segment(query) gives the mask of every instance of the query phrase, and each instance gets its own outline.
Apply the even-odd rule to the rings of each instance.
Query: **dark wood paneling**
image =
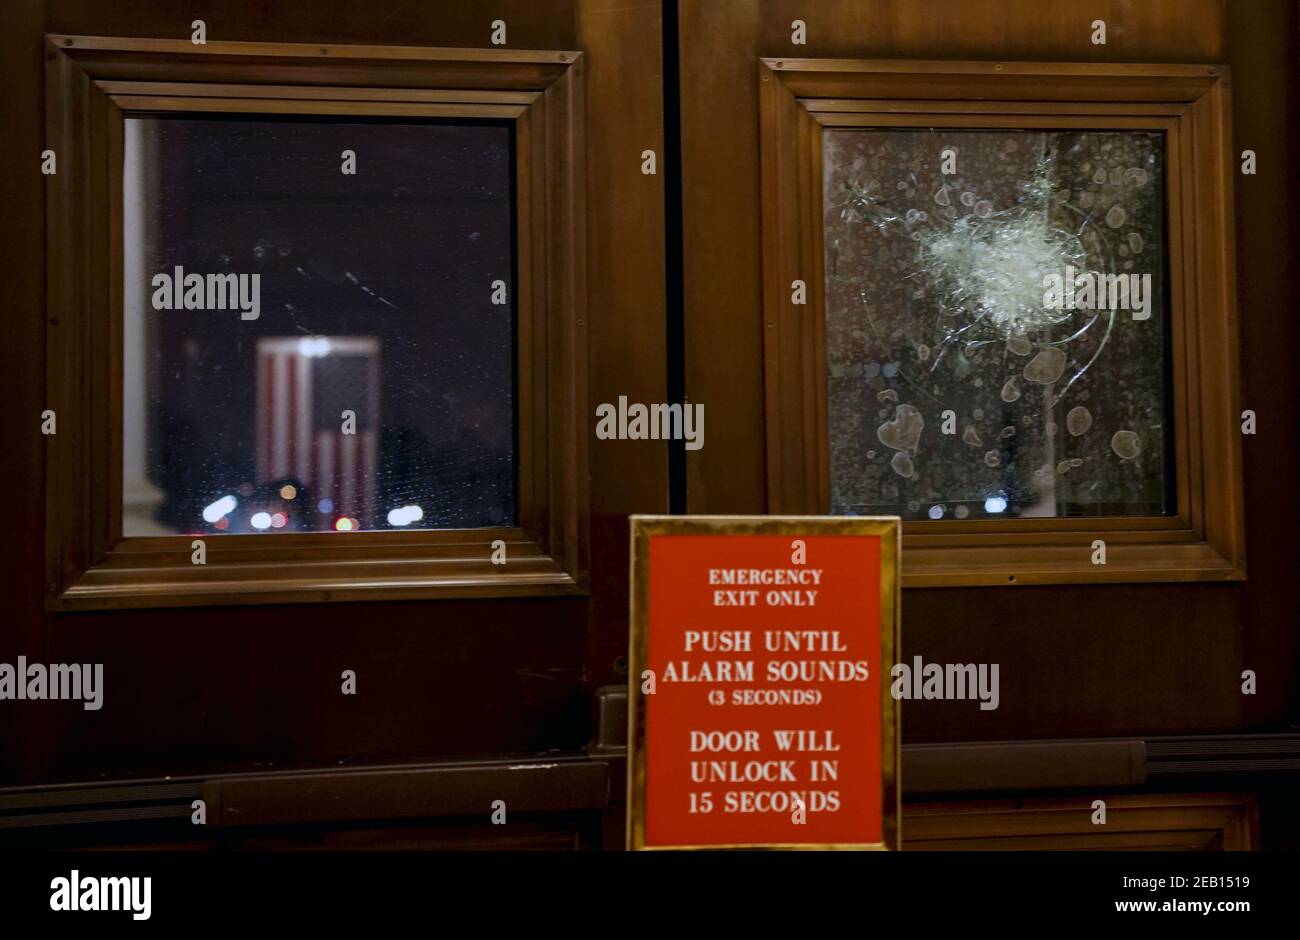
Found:
[[[549,844],[568,838],[569,847],[599,844],[602,818],[608,811],[614,762],[598,759],[549,757],[535,761],[485,760],[256,773],[10,789],[0,788],[0,848],[110,846],[215,848],[219,847],[448,848],[522,848],[539,838]],[[205,802],[205,818],[201,827],[192,821],[194,800]]]
[[[588,264],[595,273],[590,295],[590,399],[593,410],[599,403],[616,403],[620,395],[642,403],[667,401],[664,244],[663,134],[661,9],[659,3],[629,4],[622,0],[578,0],[578,47],[586,52],[589,118],[587,163],[589,200],[605,210],[592,215],[588,233]],[[586,679],[593,685],[622,683],[627,649],[629,514],[668,511],[667,447],[659,441],[602,441],[590,440],[592,535],[591,632],[586,658]],[[659,173],[643,176],[641,153],[655,150]]]
[[[1057,788],[1088,790],[1142,785],[1146,779],[1146,745],[1139,739],[1073,739],[1067,740],[909,745],[903,752],[903,768],[909,800],[923,794]]]
[[[1259,675],[1259,693],[1244,703],[1249,724],[1271,723],[1278,714],[1288,714],[1291,727],[1300,727],[1300,683],[1295,680],[1300,648],[1297,644],[1297,572],[1300,568],[1296,537],[1298,476],[1296,405],[1300,398],[1295,361],[1300,339],[1297,332],[1295,278],[1300,258],[1300,184],[1296,169],[1300,162],[1300,79],[1297,70],[1300,6],[1291,0],[1233,1],[1228,4],[1227,58],[1233,67],[1236,150],[1255,149],[1259,162],[1256,176],[1236,175],[1239,304],[1243,351],[1242,406],[1255,410],[1261,423],[1258,435],[1243,438],[1246,512],[1250,580],[1242,594],[1245,623],[1244,662]]]
[[[95,0],[48,0],[46,32],[66,34],[172,38],[189,38],[193,19],[205,19],[208,40],[383,43],[419,46],[490,47],[491,22],[497,18],[507,21],[508,48],[575,49],[573,0],[497,0],[489,5],[448,0],[387,0],[379,4],[358,3],[353,0],[314,0],[298,4],[274,0],[120,0],[110,3]]]
[[[774,55],[791,55],[790,23],[802,18],[808,25],[807,55],[875,58],[1001,58],[1023,60],[1142,62],[1215,61],[1222,51],[1223,0],[989,0],[871,0],[727,0],[718,7],[757,6],[761,11],[761,42]],[[1095,46],[1090,43],[1091,23],[1099,18],[1107,23],[1107,45]],[[710,5],[708,0],[684,0],[689,5]]]
[[[1294,302],[1287,292],[1296,254],[1296,121],[1296,5],[1288,0],[1224,3],[1220,0],[1116,0],[1082,5],[1068,0],[877,0],[680,0],[681,29],[686,379],[688,397],[707,404],[709,445],[688,457],[688,505],[691,512],[760,513],[766,508],[759,211],[758,60],[761,56],[1227,63],[1234,69],[1234,139],[1237,152],[1249,146],[1261,155],[1260,176],[1236,179],[1243,402],[1267,423],[1244,446],[1248,581],[1242,584],[913,589],[903,595],[903,659],[921,654],[927,662],[998,662],[1001,675],[1001,707],[982,713],[972,702],[907,702],[903,708],[905,740],[911,742],[1288,728],[1296,722],[1295,541],[1290,532],[1296,518]],[[1240,694],[1242,669],[1258,672],[1261,692],[1253,698]],[[1108,45],[1091,45],[1090,23],[1098,17],[1107,21]],[[791,45],[790,24],[796,18],[808,24],[808,45]]]
[[[1243,660],[1239,590],[1216,585],[1098,585],[1012,589],[988,588],[905,591],[903,641],[905,659],[920,654],[926,662],[999,662],[1001,694],[998,710],[980,713],[973,703],[909,700],[903,709],[905,740],[925,741],[1011,737],[1171,733],[1228,729],[1243,726],[1245,702],[1240,694],[1240,664]],[[1169,616],[1168,604],[1177,604],[1178,616]]]
[[[44,12],[43,0],[18,0],[5,4],[0,24],[0,85],[3,89],[3,127],[15,157],[10,170],[0,175],[0,197],[5,208],[0,223],[0,256],[7,285],[3,324],[6,350],[19,353],[3,370],[0,387],[13,419],[0,425],[0,492],[9,494],[5,500],[8,531],[0,557],[0,597],[4,597],[0,621],[0,661],[14,663],[20,653],[35,661],[47,661],[45,621],[42,611],[43,573],[42,531],[44,514],[41,484],[44,468],[45,438],[39,434],[40,415],[44,407],[44,302],[45,187],[38,157],[44,146],[44,51],[42,39]],[[0,780],[12,780],[25,768],[45,765],[49,745],[48,722],[53,716],[52,710],[7,702],[0,706]]]
[[[255,774],[210,781],[204,793],[212,793],[210,823],[227,826],[248,826],[307,823],[337,823],[366,818],[395,819],[478,816],[481,822],[488,822],[500,804],[508,823],[510,813],[602,811],[608,800],[609,772],[606,762],[577,759],[510,764],[487,762],[405,768],[401,766],[352,771],[277,775]]]
[[[431,758],[452,755],[532,753],[554,749],[575,750],[587,741],[587,694],[581,671],[586,629],[584,601],[550,599],[535,601],[457,601],[148,611],[51,616],[50,661],[104,663],[105,700],[101,712],[85,712],[75,702],[26,707],[26,712],[54,714],[52,779],[226,770],[275,770],[318,763],[350,766],[376,760]],[[355,670],[358,694],[342,696],[340,672]]]
[[[687,510],[694,513],[753,514],[766,511],[766,493],[761,278],[758,72],[764,11],[758,0],[711,4],[708,0],[685,0],[679,3],[683,233],[683,263],[686,394],[692,401],[704,403],[708,426],[707,446],[687,456]]]
[[[1076,850],[1243,851],[1258,844],[1255,800],[1249,795],[1213,793],[1205,794],[1106,795],[1106,823],[1093,824],[1092,797],[923,804],[905,806],[904,850]]]

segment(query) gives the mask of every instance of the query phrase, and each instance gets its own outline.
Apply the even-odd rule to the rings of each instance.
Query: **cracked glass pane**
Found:
[[[1174,507],[1163,137],[1155,132],[1002,130],[856,129],[825,132],[824,143],[826,334],[832,511],[838,514],[897,514],[908,520],[1169,514]]]

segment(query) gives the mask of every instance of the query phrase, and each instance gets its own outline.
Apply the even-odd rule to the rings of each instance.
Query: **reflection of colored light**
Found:
[[[253,528],[260,530],[268,529],[272,524],[272,520],[270,514],[265,512],[258,512],[252,516],[250,521]]]
[[[280,488],[279,494],[283,500],[293,500],[297,494],[296,488],[291,484],[286,484]]]
[[[229,526],[229,519],[226,517],[222,517],[213,525],[219,530],[226,530]]]
[[[930,519],[937,520],[942,518],[945,513],[945,507],[938,505],[930,507],[928,514]]]
[[[271,524],[273,528],[283,528],[287,523],[287,517],[284,513],[278,512],[271,516]]]
[[[338,531],[352,531],[355,527],[355,522],[353,519],[346,517],[341,517],[335,521],[335,529]]]
[[[325,498],[318,502],[318,511],[325,514],[332,513],[334,506],[332,500]]]
[[[222,497],[205,507],[202,514],[205,521],[212,525],[236,508],[237,502],[233,496],[227,495]]]

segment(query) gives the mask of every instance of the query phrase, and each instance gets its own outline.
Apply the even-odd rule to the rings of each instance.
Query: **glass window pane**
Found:
[[[909,519],[1167,514],[1173,510],[1163,140],[1160,133],[1116,131],[857,129],[826,132],[824,158],[827,371],[832,511],[838,514],[896,514]]]
[[[347,118],[142,116],[126,119],[124,166],[124,535],[489,527],[515,524],[516,511],[513,265],[513,141],[510,127],[489,123]]]

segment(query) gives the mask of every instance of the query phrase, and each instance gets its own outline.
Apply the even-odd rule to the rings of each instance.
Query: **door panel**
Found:
[[[1227,63],[1233,71],[1235,149],[1266,147],[1278,162],[1275,174],[1235,178],[1243,408],[1266,407],[1286,423],[1295,391],[1293,371],[1283,363],[1295,339],[1294,320],[1275,312],[1296,238],[1294,222],[1266,208],[1267,194],[1293,199],[1296,185],[1282,170],[1296,153],[1293,130],[1280,137],[1269,118],[1294,105],[1294,4],[1198,2],[1101,3],[1084,13],[1067,0],[884,0],[870,4],[843,0],[682,0],[679,8],[682,108],[686,385],[689,399],[708,403],[711,445],[687,456],[687,502],[691,513],[767,512],[772,442],[765,437],[764,334],[774,326],[762,317],[764,280],[760,156],[760,59],[819,58],[1068,62]],[[1000,663],[1002,692],[999,708],[985,712],[963,702],[908,701],[903,709],[904,742],[1165,733],[1241,729],[1285,729],[1295,720],[1295,545],[1287,529],[1295,515],[1295,488],[1275,482],[1295,477],[1295,437],[1289,433],[1243,439],[1247,581],[1238,584],[1082,585],[907,589],[903,597],[902,661]],[[1260,677],[1258,694],[1242,695],[1242,672],[1250,668]],[[1108,43],[1091,43],[1093,19],[1106,20]],[[792,42],[796,20],[806,27],[806,45]]]
[[[15,560],[0,575],[9,604],[0,659],[104,663],[105,705],[96,713],[66,704],[5,710],[0,718],[0,785],[358,766],[366,763],[579,752],[591,738],[595,688],[624,681],[619,660],[626,648],[627,513],[667,507],[666,445],[648,441],[612,443],[589,453],[590,506],[577,524],[590,530],[590,591],[582,596],[195,607],[188,609],[38,613],[43,520],[26,505],[18,509],[22,534]],[[6,60],[16,111],[12,125],[24,149],[42,150],[41,49],[45,33],[189,40],[192,19],[205,14],[208,40],[582,51],[587,92],[586,140],[576,160],[553,169],[582,178],[589,196],[577,233],[589,259],[583,278],[588,313],[575,321],[569,340],[583,347],[590,401],[665,400],[663,193],[660,177],[641,174],[642,150],[662,151],[660,9],[654,4],[633,8],[608,0],[509,0],[490,9],[451,0],[394,3],[379,11],[344,0],[292,5],[246,0],[181,11],[166,0],[136,0],[110,5],[82,0],[22,1],[5,13],[21,56]],[[41,243],[45,210],[42,177],[35,176],[14,196],[4,240],[36,271],[44,267],[30,247]],[[14,491],[56,452],[23,434],[5,471]],[[29,356],[15,366],[16,406],[42,411],[43,357]],[[43,323],[39,277],[24,285],[15,341],[42,346],[29,327]],[[551,433],[577,438],[590,432],[585,406],[567,431],[559,424]],[[357,695],[341,694],[343,670],[355,671]],[[493,20],[505,21],[505,46],[492,44]]]

